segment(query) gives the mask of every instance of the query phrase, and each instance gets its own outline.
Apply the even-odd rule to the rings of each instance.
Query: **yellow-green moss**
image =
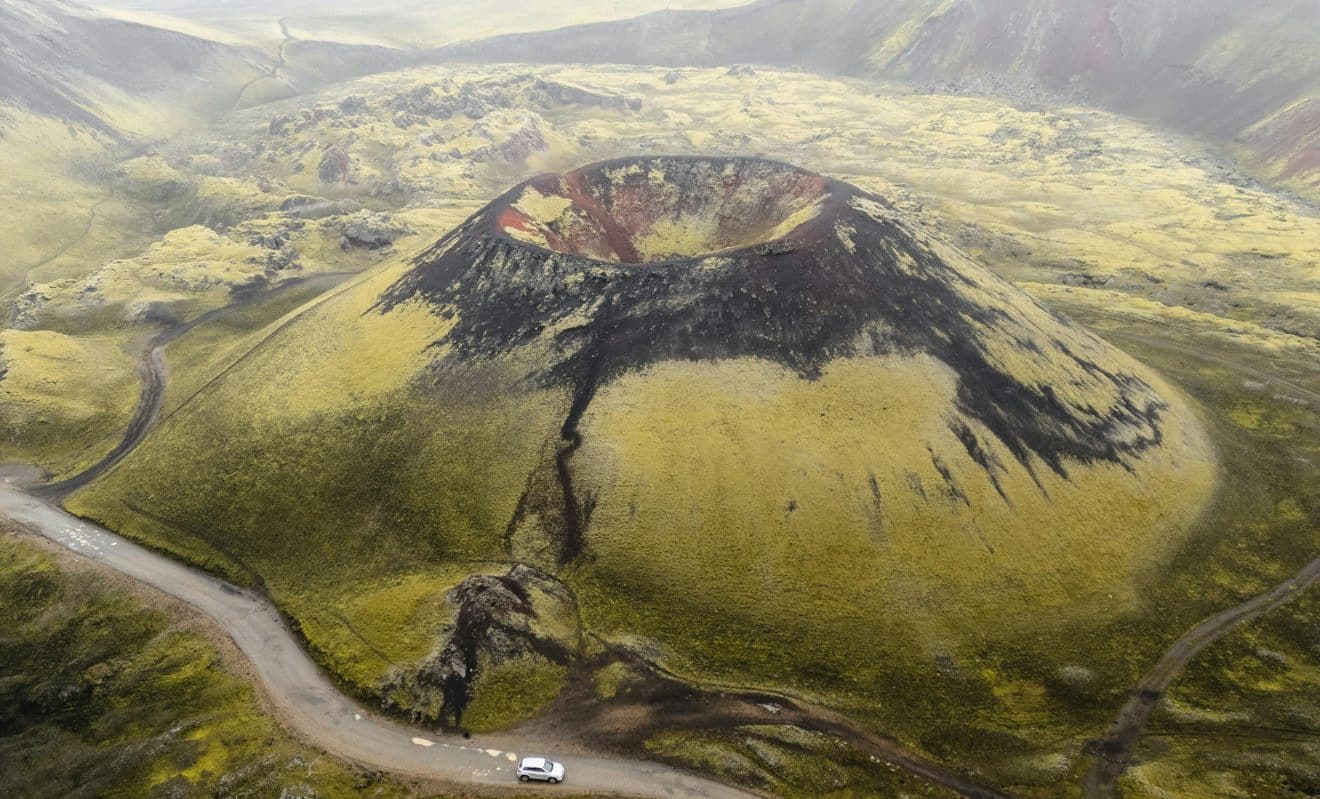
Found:
[[[479,665],[479,677],[469,704],[463,716],[464,726],[476,731],[486,731],[504,728],[536,714],[556,697],[564,684],[566,669],[535,655],[528,655],[496,665],[487,662]]]
[[[327,799],[359,796],[354,783],[371,783],[378,796],[400,799],[413,793],[392,781],[369,777],[293,741],[260,706],[250,684],[229,670],[215,647],[193,623],[171,611],[154,610],[119,589],[107,587],[98,572],[61,570],[51,557],[5,533],[0,533],[0,614],[8,621],[0,645],[0,720],[7,733],[0,742],[0,794],[54,799],[79,793],[122,799],[139,799],[169,784],[196,794],[276,796],[285,788],[308,786]]]
[[[24,331],[9,329],[0,332],[0,418],[5,434],[0,437],[0,462],[13,461],[35,464],[57,476],[72,474],[96,462],[119,441],[137,403],[140,387],[133,361],[124,350],[127,344],[122,336],[73,337],[49,331]]]

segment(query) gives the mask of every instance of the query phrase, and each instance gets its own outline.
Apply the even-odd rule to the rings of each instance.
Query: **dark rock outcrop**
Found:
[[[455,611],[455,619],[437,650],[410,668],[396,668],[386,679],[381,691],[387,708],[407,710],[416,718],[460,724],[474,685],[479,678],[483,664],[498,664],[525,657],[540,657],[555,663],[568,663],[581,648],[576,602],[570,591],[553,576],[518,563],[502,575],[477,574],[466,579],[449,593],[447,601]]]

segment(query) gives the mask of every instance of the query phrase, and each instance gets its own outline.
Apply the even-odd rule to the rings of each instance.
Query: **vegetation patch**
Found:
[[[464,726],[476,731],[487,731],[507,728],[535,715],[555,699],[563,686],[567,672],[565,667],[534,655],[502,663],[488,663],[483,665],[480,679],[463,716]]]
[[[0,438],[0,462],[33,463],[57,478],[74,473],[94,463],[118,442],[137,402],[140,385],[132,359],[124,351],[126,343],[121,336],[74,337],[51,331],[23,331],[12,329],[0,330],[0,424],[5,432]]]
[[[573,591],[587,631],[704,684],[784,691],[847,713],[860,725],[1021,796],[1053,799],[1075,782],[1084,741],[1100,733],[1166,642],[1205,616],[1281,580],[1315,551],[1317,462],[1315,216],[1303,205],[1250,184],[1194,143],[1087,109],[1028,110],[988,99],[927,94],[786,72],[620,68],[439,68],[366,78],[316,96],[251,110],[231,124],[128,169],[148,188],[183,180],[190,213],[212,214],[213,228],[185,228],[152,248],[55,261],[33,273],[54,310],[92,282],[88,269],[126,275],[102,314],[34,316],[88,346],[153,329],[155,322],[122,313],[133,296],[164,296],[185,317],[228,301],[230,287],[263,277],[290,246],[307,272],[381,266],[293,317],[298,292],[208,323],[172,345],[167,417],[141,448],[69,506],[171,554],[267,592],[300,623],[315,656],[357,693],[379,700],[383,676],[442,651],[453,615],[442,596],[468,577],[504,574],[514,559],[554,573]],[[976,271],[976,291],[1001,292],[987,321],[971,312],[940,350],[983,341],[964,375],[883,325],[855,328],[797,361],[793,352],[735,351],[703,362],[681,347],[633,364],[598,346],[632,324],[644,344],[676,308],[673,277],[628,277],[608,310],[580,301],[622,269],[642,275],[671,256],[716,250],[732,241],[657,224],[631,241],[640,261],[614,258],[576,274],[509,270],[518,280],[400,296],[384,315],[376,302],[414,267],[408,258],[518,180],[595,160],[653,152],[767,154],[845,181],[888,202],[853,211],[897,218],[947,263],[951,240],[981,269],[1014,279],[1053,310],[1064,310],[1154,368],[1140,366],[1081,333],[1063,340],[1078,359],[1059,377],[1061,351],[1042,356],[1023,343],[1058,324],[1035,304]],[[1236,657],[1232,680],[1176,702],[1131,778],[1157,791],[1289,793],[1223,758],[1200,780],[1199,741],[1265,735],[1241,719],[1270,697],[1306,685],[1302,669],[1278,673]],[[970,407],[997,372],[1032,390],[1047,384],[1070,415],[1130,414],[1116,439],[1133,448],[1154,434],[1132,377],[1163,401],[1161,443],[1125,460],[1060,458],[1018,457]],[[741,732],[692,744],[690,732],[658,745],[678,760],[765,785],[776,769],[844,791],[920,795],[921,784],[868,784],[842,754]],[[465,724],[514,725],[576,676],[540,655],[484,667],[493,689],[476,680]],[[796,301],[813,324],[812,287],[744,301],[727,251],[700,261],[733,316]],[[547,187],[522,202],[537,244],[594,233]],[[794,258],[792,231],[821,217],[813,201],[765,227],[763,266]],[[1306,791],[1310,754],[1287,744],[1261,757]],[[378,213],[413,231],[374,251],[344,240],[348,224],[395,230]],[[609,668],[595,676],[602,699],[629,693],[631,680]],[[1191,518],[1210,494],[1209,440],[1227,465],[1202,518]],[[857,246],[855,218],[831,229],[841,256]],[[333,147],[343,151],[348,169],[325,180],[319,167]],[[98,384],[69,381],[69,398],[91,408]],[[572,506],[580,534],[578,557],[563,558]],[[1297,700],[1287,728],[1310,730],[1311,707]],[[464,298],[498,298],[512,311],[494,316]],[[1250,697],[1217,717],[1217,690]],[[1293,629],[1265,648],[1293,659]],[[125,192],[100,210],[152,202]],[[41,391],[25,389],[14,407],[38,407]],[[728,462],[721,449],[736,446],[757,456]],[[929,266],[894,253],[894,271]],[[528,286],[555,279],[553,302]],[[509,673],[539,688],[514,694]],[[773,324],[747,346],[775,342]],[[880,341],[884,363],[861,363]],[[49,463],[79,461],[52,448]]]
[[[247,678],[232,672],[210,640],[191,622],[173,610],[153,610],[122,589],[106,586],[98,572],[60,569],[52,557],[8,534],[0,534],[0,614],[8,621],[0,646],[0,763],[0,794],[31,799],[97,796],[130,799],[153,796],[241,798],[253,796],[402,797],[417,795],[397,783],[345,766],[294,741],[262,709]]]

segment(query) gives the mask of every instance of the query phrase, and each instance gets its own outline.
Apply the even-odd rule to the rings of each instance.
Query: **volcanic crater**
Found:
[[[546,175],[530,181],[493,216],[496,232],[561,253],[617,263],[640,264],[675,261],[753,247],[782,239],[801,240],[813,232],[811,222],[819,218],[830,194],[825,178],[786,164],[746,159],[671,158],[662,160],[614,162],[587,167],[562,175]]]
[[[221,497],[234,509],[212,514],[226,532],[274,505],[299,509],[281,536],[244,532],[244,554],[277,567],[298,557],[305,540],[391,571],[407,556],[432,580],[437,562],[522,564],[572,589],[575,599],[556,610],[555,631],[582,626],[610,641],[635,636],[716,665],[773,637],[776,652],[810,640],[823,674],[926,649],[929,630],[953,630],[970,642],[1036,628],[1042,607],[1076,606],[1112,615],[1155,559],[1171,556],[1214,491],[1214,452],[1185,398],[1153,372],[988,271],[875,193],[778,162],[746,158],[646,157],[610,161],[517,184],[416,256],[390,263],[283,325],[141,449],[136,464],[173,463],[167,473],[128,463],[109,476],[115,502],[147,492],[180,518],[191,519],[199,497]],[[500,643],[438,648],[431,683],[399,682],[460,711],[476,659],[537,649]],[[334,480],[252,480],[273,464],[296,475],[334,474]],[[232,420],[215,448],[197,449],[217,418]],[[515,612],[502,620],[516,627],[531,619]]]
[[[1124,464],[1160,442],[1168,403],[1127,362],[1089,334],[1050,314],[1021,292],[910,225],[887,201],[848,184],[778,162],[752,158],[658,157],[612,160],[560,175],[541,175],[513,188],[414,260],[415,267],[386,292],[375,306],[382,312],[419,297],[456,324],[443,343],[450,363],[492,358],[526,346],[549,347],[533,380],[572,386],[576,400],[565,429],[572,429],[599,385],[625,372],[668,360],[769,359],[813,380],[825,364],[842,357],[927,354],[956,373],[959,416],[947,423],[997,488],[1003,462],[983,440],[993,436],[1033,477],[1041,464],[1066,479],[1070,462]]]

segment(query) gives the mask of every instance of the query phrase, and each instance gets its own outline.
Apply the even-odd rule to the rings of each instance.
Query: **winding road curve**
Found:
[[[27,494],[0,482],[0,514],[82,555],[187,602],[216,620],[251,660],[265,688],[295,730],[311,742],[339,756],[388,771],[470,785],[509,785],[518,745],[491,740],[456,743],[438,741],[368,711],[340,693],[311,660],[273,606],[258,594],[241,589],[143,548],[96,525],[74,517],[52,504],[105,472],[136,447],[160,418],[166,377],[165,349],[170,343],[203,323],[309,281],[338,280],[355,273],[325,272],[290,280],[270,291],[253,294],[160,332],[148,342],[141,365],[143,387],[138,406],[121,442],[93,466],[65,480],[29,488]],[[658,797],[754,797],[751,793],[647,761],[599,757],[562,758],[571,771],[573,786],[588,790]],[[982,786],[911,753],[894,741],[860,731],[845,719],[825,710],[795,704],[794,723],[850,742],[881,761],[972,799],[1008,799],[1007,795]],[[348,279],[287,316],[246,354],[260,347],[300,316],[359,281]],[[246,358],[245,354],[221,371],[221,375]],[[185,405],[206,389],[205,385],[181,404]]]
[[[286,47],[289,43],[298,39],[288,29],[288,17],[278,19],[278,24],[283,38],[279,45],[276,56],[276,61],[270,65],[267,72],[251,79],[240,87],[231,110],[237,110],[249,88],[258,82],[269,79],[281,79],[280,71],[288,65],[285,54]],[[292,83],[286,76],[286,82]]]
[[[144,390],[136,413],[121,443],[98,463],[70,479],[24,492],[0,482],[0,514],[82,556],[189,603],[217,621],[249,660],[271,699],[290,725],[308,742],[342,758],[397,773],[469,786],[516,787],[514,771],[522,746],[490,735],[459,740],[410,728],[368,710],[342,694],[316,666],[269,600],[141,547],[98,526],[73,516],[37,496],[59,497],[101,475],[138,444],[160,415],[165,373],[164,351],[168,344],[199,325],[251,302],[250,297],[166,330],[151,340],[143,361]],[[1093,761],[1082,783],[1085,799],[1118,799],[1117,780],[1126,769],[1146,721],[1182,667],[1207,646],[1241,624],[1295,599],[1320,580],[1319,556],[1277,587],[1207,618],[1176,640],[1140,683],[1105,736],[1087,745]],[[758,795],[652,762],[605,756],[555,757],[565,762],[572,788],[596,792],[674,799],[702,797],[747,799]],[[889,763],[967,796],[1002,797],[917,760],[908,762],[901,752],[883,744],[876,747]],[[311,279],[339,279],[343,274],[330,273],[287,282],[277,291]],[[846,720],[839,719],[839,738],[854,737]],[[1293,384],[1285,384],[1301,393],[1317,396]]]
[[[517,787],[514,774],[517,760],[527,753],[495,737],[476,736],[463,740],[430,735],[379,716],[348,699],[322,674],[270,603],[263,598],[150,551],[9,486],[0,483],[0,512],[27,528],[87,558],[189,603],[217,621],[251,662],[272,701],[293,729],[310,743],[340,757],[387,771],[463,785]],[[598,756],[560,756],[550,753],[565,764],[568,777],[565,783],[571,789],[669,799],[747,799],[757,795],[654,763]]]
[[[29,494],[0,482],[0,514],[82,556],[182,600],[216,620],[249,660],[271,700],[291,726],[308,742],[342,758],[395,773],[465,785],[518,787],[513,774],[520,754],[513,744],[492,738],[473,737],[460,742],[399,724],[363,708],[338,690],[311,659],[271,603],[259,595],[193,569],[74,516],[48,502],[79,488],[109,469],[142,441],[160,415],[166,371],[165,347],[202,323],[310,281],[339,281],[350,273],[322,273],[287,281],[274,290],[253,295],[162,331],[149,341],[141,367],[143,386],[137,409],[120,443],[96,464],[66,480],[33,488]],[[566,784],[575,789],[667,799],[747,799],[755,794],[681,772],[661,764],[595,756],[555,756],[568,770]]]
[[[164,397],[164,384],[166,373],[164,351],[169,344],[199,326],[239,309],[309,283],[327,282],[334,283],[356,272],[321,272],[285,281],[270,291],[255,292],[240,300],[202,314],[191,320],[170,327],[150,339],[139,369],[143,385],[137,406],[121,441],[96,463],[79,473],[64,480],[33,487],[31,493],[45,497],[61,497],[85,486],[108,470],[138,445],[159,417]]]

